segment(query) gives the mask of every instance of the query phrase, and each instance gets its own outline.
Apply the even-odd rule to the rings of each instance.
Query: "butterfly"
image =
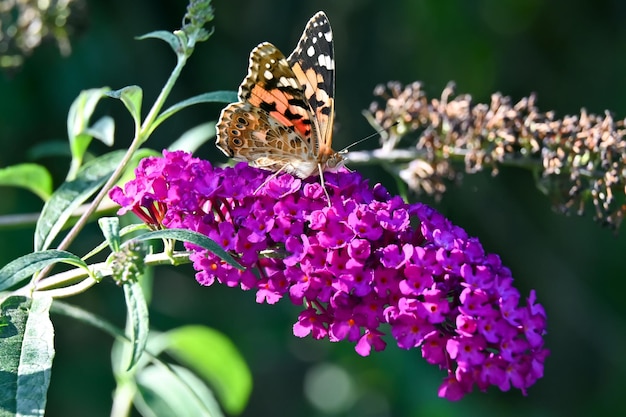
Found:
[[[273,171],[275,176],[284,171],[304,179],[316,173],[320,174],[321,183],[328,198],[322,172],[335,170],[343,165],[344,157],[332,149],[332,140],[334,113],[334,69],[333,36],[329,20],[324,12],[318,12],[308,22],[295,49],[287,59],[273,44],[265,42],[254,48],[250,55],[248,72],[238,91],[238,102],[232,103],[222,110],[217,126],[217,147],[228,156],[238,160],[246,161],[252,166]]]

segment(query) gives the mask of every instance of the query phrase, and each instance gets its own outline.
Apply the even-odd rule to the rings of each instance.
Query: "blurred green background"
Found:
[[[255,304],[254,294],[217,286],[205,288],[196,285],[191,267],[157,268],[150,320],[157,329],[164,330],[185,324],[204,324],[223,331],[238,345],[253,371],[255,386],[245,416],[550,416],[626,415],[626,367],[625,238],[593,223],[590,215],[569,218],[552,212],[548,201],[535,187],[530,172],[510,168],[494,178],[485,173],[465,177],[461,187],[450,187],[441,202],[427,201],[468,232],[480,238],[487,251],[498,253],[512,270],[522,294],[534,287],[549,316],[548,356],[544,377],[523,397],[518,391],[474,393],[454,404],[435,396],[444,373],[425,364],[418,352],[401,351],[391,344],[386,351],[361,359],[350,344],[296,339],[290,331],[298,310],[285,301],[273,306]],[[436,98],[449,80],[456,80],[458,93],[470,93],[476,102],[489,102],[491,93],[499,91],[516,101],[536,91],[540,111],[555,110],[558,116],[575,113],[582,107],[595,114],[610,109],[618,119],[626,115],[626,2],[615,0],[457,0],[337,1],[247,0],[243,1],[215,1],[215,32],[210,41],[199,45],[171,96],[170,104],[201,92],[236,89],[246,73],[249,50],[262,41],[272,41],[287,55],[294,47],[308,18],[321,9],[327,13],[334,29],[337,75],[335,148],[341,148],[373,132],[360,113],[370,105],[374,86],[389,80],[423,81],[430,96]],[[106,85],[114,89],[135,83],[143,87],[146,104],[153,101],[174,65],[174,56],[165,44],[155,40],[137,41],[133,37],[154,30],[178,28],[187,3],[183,1],[145,0],[85,0],[75,16],[71,55],[63,58],[51,42],[38,47],[17,73],[0,75],[0,167],[28,160],[30,147],[51,140],[66,140],[66,114],[73,99],[84,89]],[[70,320],[54,316],[57,351],[49,395],[47,416],[108,416],[114,383],[110,370],[109,353],[112,341],[96,330]],[[193,126],[217,118],[221,106],[202,105],[178,114],[157,130],[148,146],[160,150]],[[70,300],[123,325],[124,299],[120,289],[107,282]],[[32,250],[32,229],[4,230],[0,236],[0,264]],[[42,203],[25,191],[2,188],[0,214],[38,211]],[[102,102],[97,113],[112,115],[117,121],[116,147],[126,147],[132,135],[130,119],[116,100]],[[82,254],[99,242],[96,227],[90,226],[72,250]],[[60,184],[70,159],[54,158],[36,161],[49,167]],[[199,150],[198,155],[216,162],[226,161],[211,143]],[[362,170],[374,182],[394,183],[388,175],[372,168]],[[305,393],[320,394],[314,387],[326,377],[332,392],[318,400]],[[94,144],[94,152],[105,152],[104,145]],[[374,140],[360,148],[375,147]],[[334,399],[345,388],[345,397]]]

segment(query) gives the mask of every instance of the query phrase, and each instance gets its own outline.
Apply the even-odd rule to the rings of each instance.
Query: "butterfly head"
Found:
[[[344,166],[345,160],[343,154],[338,152],[331,151],[333,152],[328,154],[324,160],[320,160],[320,163],[323,169],[324,170],[333,172],[337,170]]]

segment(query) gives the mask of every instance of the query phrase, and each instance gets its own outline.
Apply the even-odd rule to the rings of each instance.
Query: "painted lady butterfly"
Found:
[[[248,162],[252,166],[270,170],[276,173],[286,172],[305,178],[319,172],[324,187],[323,171],[336,169],[343,164],[343,157],[332,149],[332,135],[334,115],[334,67],[332,31],[327,16],[322,12],[317,12],[308,22],[296,48],[287,59],[272,43],[261,43],[251,51],[248,72],[238,91],[239,102],[232,103],[222,110],[217,127],[217,147],[230,157]]]

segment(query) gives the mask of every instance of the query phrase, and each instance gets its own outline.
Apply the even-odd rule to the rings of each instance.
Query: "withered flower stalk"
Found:
[[[397,82],[390,82],[385,86],[378,86],[374,93],[378,98],[364,114],[377,130],[381,130],[381,149],[369,152],[351,152],[347,158],[351,165],[376,162],[397,174],[415,192],[424,192],[438,197],[445,191],[447,181],[461,178],[463,160],[465,173],[473,173],[488,169],[496,176],[500,166],[512,165],[529,169],[535,172],[539,189],[550,196],[554,208],[561,212],[582,214],[590,201],[595,211],[593,218],[617,230],[626,210],[625,200],[626,170],[625,119],[615,120],[607,110],[604,115],[588,114],[583,108],[579,115],[556,118],[553,111],[541,113],[535,105],[535,95],[530,95],[512,105],[511,98],[494,93],[489,104],[473,103],[470,94],[454,96],[454,84],[450,82],[443,91],[440,98],[428,99],[419,82],[403,86]]]

